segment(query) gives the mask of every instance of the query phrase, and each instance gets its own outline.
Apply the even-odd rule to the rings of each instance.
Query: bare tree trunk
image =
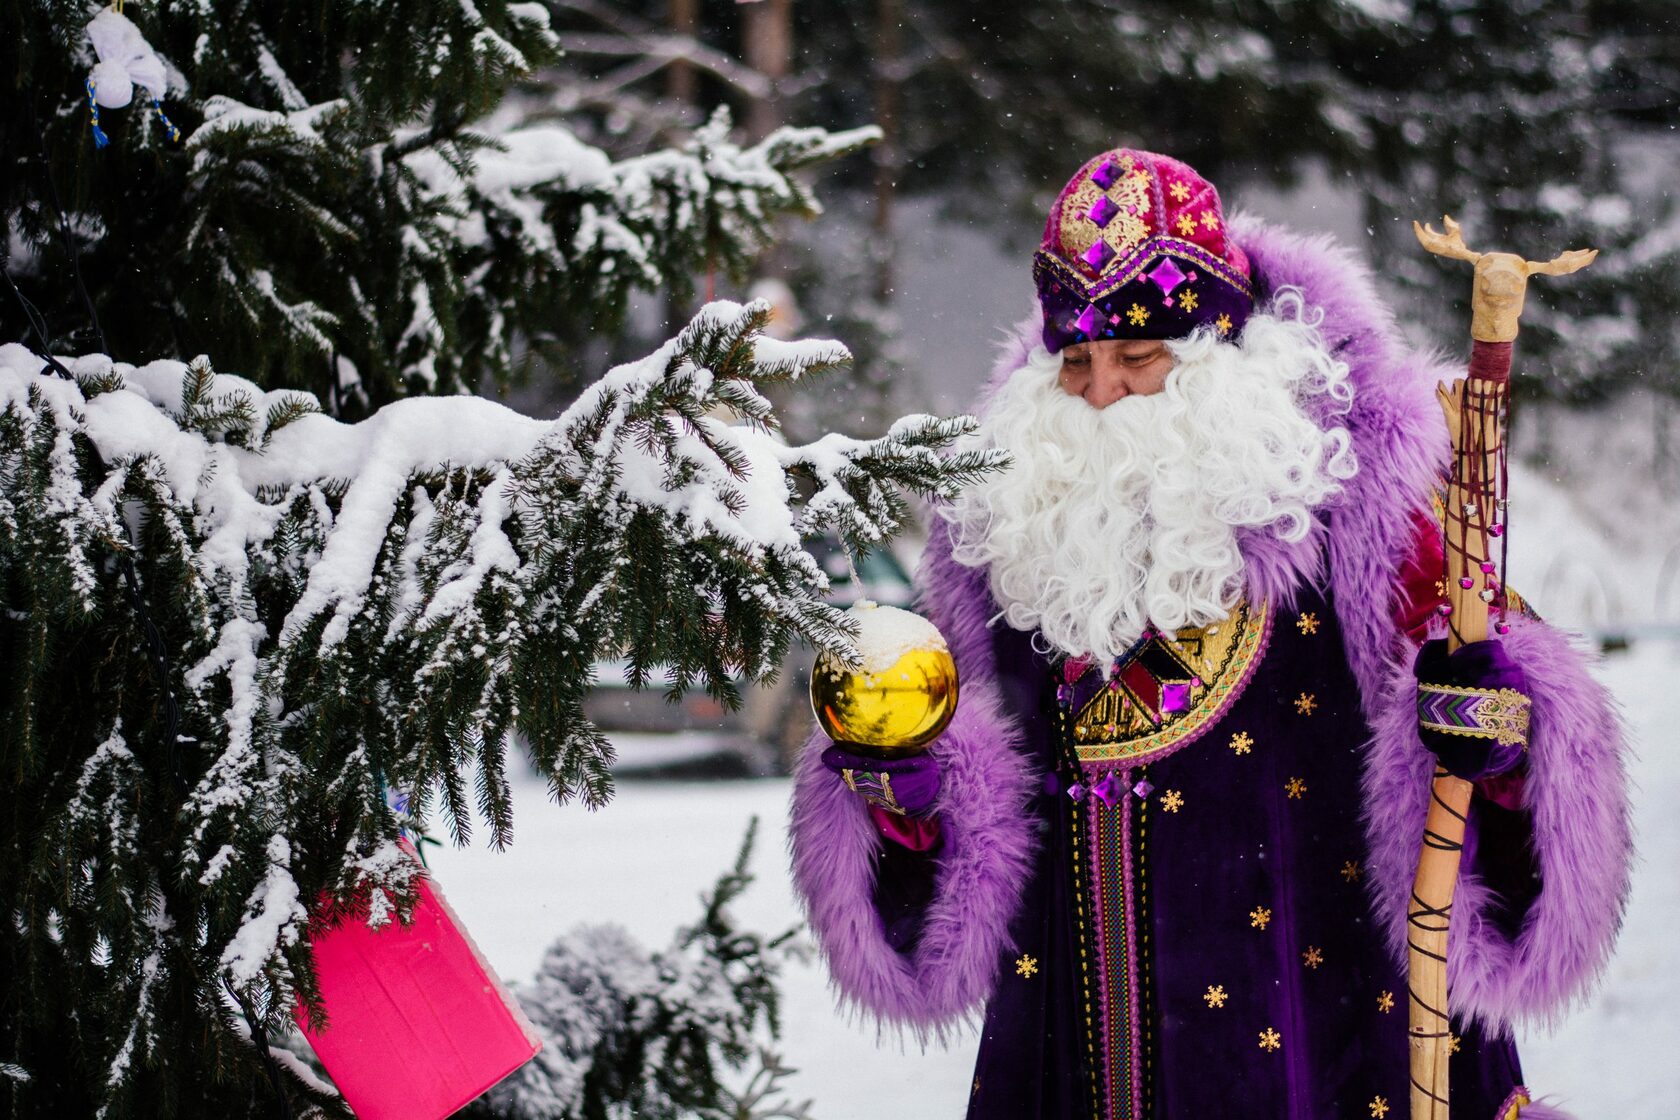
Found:
[[[872,149],[874,176],[874,216],[872,225],[871,250],[875,272],[874,297],[879,304],[888,304],[895,284],[895,248],[893,234],[893,211],[900,165],[900,105],[904,9],[903,0],[878,0],[873,72],[874,123],[882,130],[882,141]]]
[[[792,51],[791,0],[755,0],[742,5],[743,25],[743,60],[767,79],[771,90],[766,97],[751,101],[747,113],[746,126],[751,140],[761,139],[784,122],[778,87],[791,71]]]
[[[667,82],[666,93],[669,98],[685,106],[693,106],[698,100],[698,82],[696,72],[692,64],[685,60],[679,59],[672,62],[667,68]],[[699,25],[699,0],[670,0],[669,21],[671,31],[674,35],[693,39],[697,37]]]

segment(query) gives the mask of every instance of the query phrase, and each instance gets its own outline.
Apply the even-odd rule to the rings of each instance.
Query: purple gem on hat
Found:
[[[1076,325],[1082,333],[1088,336],[1094,334],[1098,321],[1098,316],[1094,305],[1088,305],[1076,321]]]
[[[1145,275],[1165,294],[1169,294],[1186,279],[1185,272],[1170,258],[1164,257]]]
[[[1087,213],[1087,217],[1100,228],[1105,227],[1119,211],[1119,206],[1105,194],[1092,205]]]
[[[1150,782],[1146,780],[1141,780],[1132,787],[1132,792],[1139,798],[1147,798],[1155,787]]]
[[[1123,173],[1123,169],[1113,160],[1105,160],[1096,170],[1092,172],[1091,179],[1099,188],[1106,191],[1116,183]]]
[[[1081,259],[1094,270],[1100,272],[1103,267],[1114,255],[1114,250],[1103,240],[1099,239],[1083,254]]]

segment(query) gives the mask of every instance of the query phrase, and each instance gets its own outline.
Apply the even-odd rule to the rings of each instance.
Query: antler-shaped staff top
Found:
[[[1598,255],[1597,249],[1585,249],[1566,252],[1547,262],[1531,262],[1512,252],[1474,252],[1465,245],[1460,225],[1449,216],[1443,216],[1444,233],[1435,231],[1432,226],[1413,222],[1414,231],[1424,248],[1438,255],[1472,262],[1475,266],[1471,332],[1474,339],[1485,342],[1511,342],[1518,334],[1518,321],[1523,308],[1527,278],[1533,274],[1564,275],[1589,265]]]

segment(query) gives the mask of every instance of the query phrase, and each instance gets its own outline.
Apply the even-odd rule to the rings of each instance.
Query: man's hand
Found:
[[[1449,655],[1444,638],[1423,643],[1415,663],[1420,738],[1450,773],[1472,781],[1506,773],[1521,763],[1527,744],[1529,705],[1524,672],[1509,658],[1497,638],[1468,643]]]
[[[824,751],[822,758],[824,765],[873,806],[895,815],[913,818],[926,817],[935,806],[940,786],[939,766],[930,755],[922,754],[903,759],[885,760],[856,753],[838,745],[832,745]]]

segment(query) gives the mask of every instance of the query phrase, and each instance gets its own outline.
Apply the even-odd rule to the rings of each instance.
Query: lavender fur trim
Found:
[[[1519,1108],[1519,1120],[1574,1120],[1574,1116],[1546,1099],[1539,1099]],[[1505,1120],[1503,1111],[1495,1120]]]
[[[1454,904],[1448,956],[1451,1009],[1497,1031],[1517,1022],[1550,1023],[1585,995],[1606,964],[1625,909],[1632,847],[1622,729],[1614,702],[1589,673],[1587,655],[1561,633],[1541,623],[1513,620],[1503,646],[1530,681],[1532,705],[1524,808],[1530,813],[1542,886],[1515,941],[1507,941],[1485,917],[1490,893],[1467,865],[1461,873]],[[1397,663],[1382,688],[1364,775],[1364,806],[1378,924],[1398,961],[1404,957],[1405,911],[1428,802],[1428,788],[1434,760],[1417,735],[1411,670]]]
[[[935,889],[915,951],[906,957],[889,946],[872,900],[881,839],[862,802],[821,764],[821,733],[807,746],[796,775],[790,840],[794,878],[835,986],[845,1000],[890,1024],[903,1025],[924,1041],[979,1007],[989,997],[1030,863],[1032,839],[1026,802],[1033,786],[1024,756],[1013,746],[1013,729],[991,686],[967,685],[955,720],[930,750],[937,756],[943,781],[938,809],[944,840],[935,878]]]

